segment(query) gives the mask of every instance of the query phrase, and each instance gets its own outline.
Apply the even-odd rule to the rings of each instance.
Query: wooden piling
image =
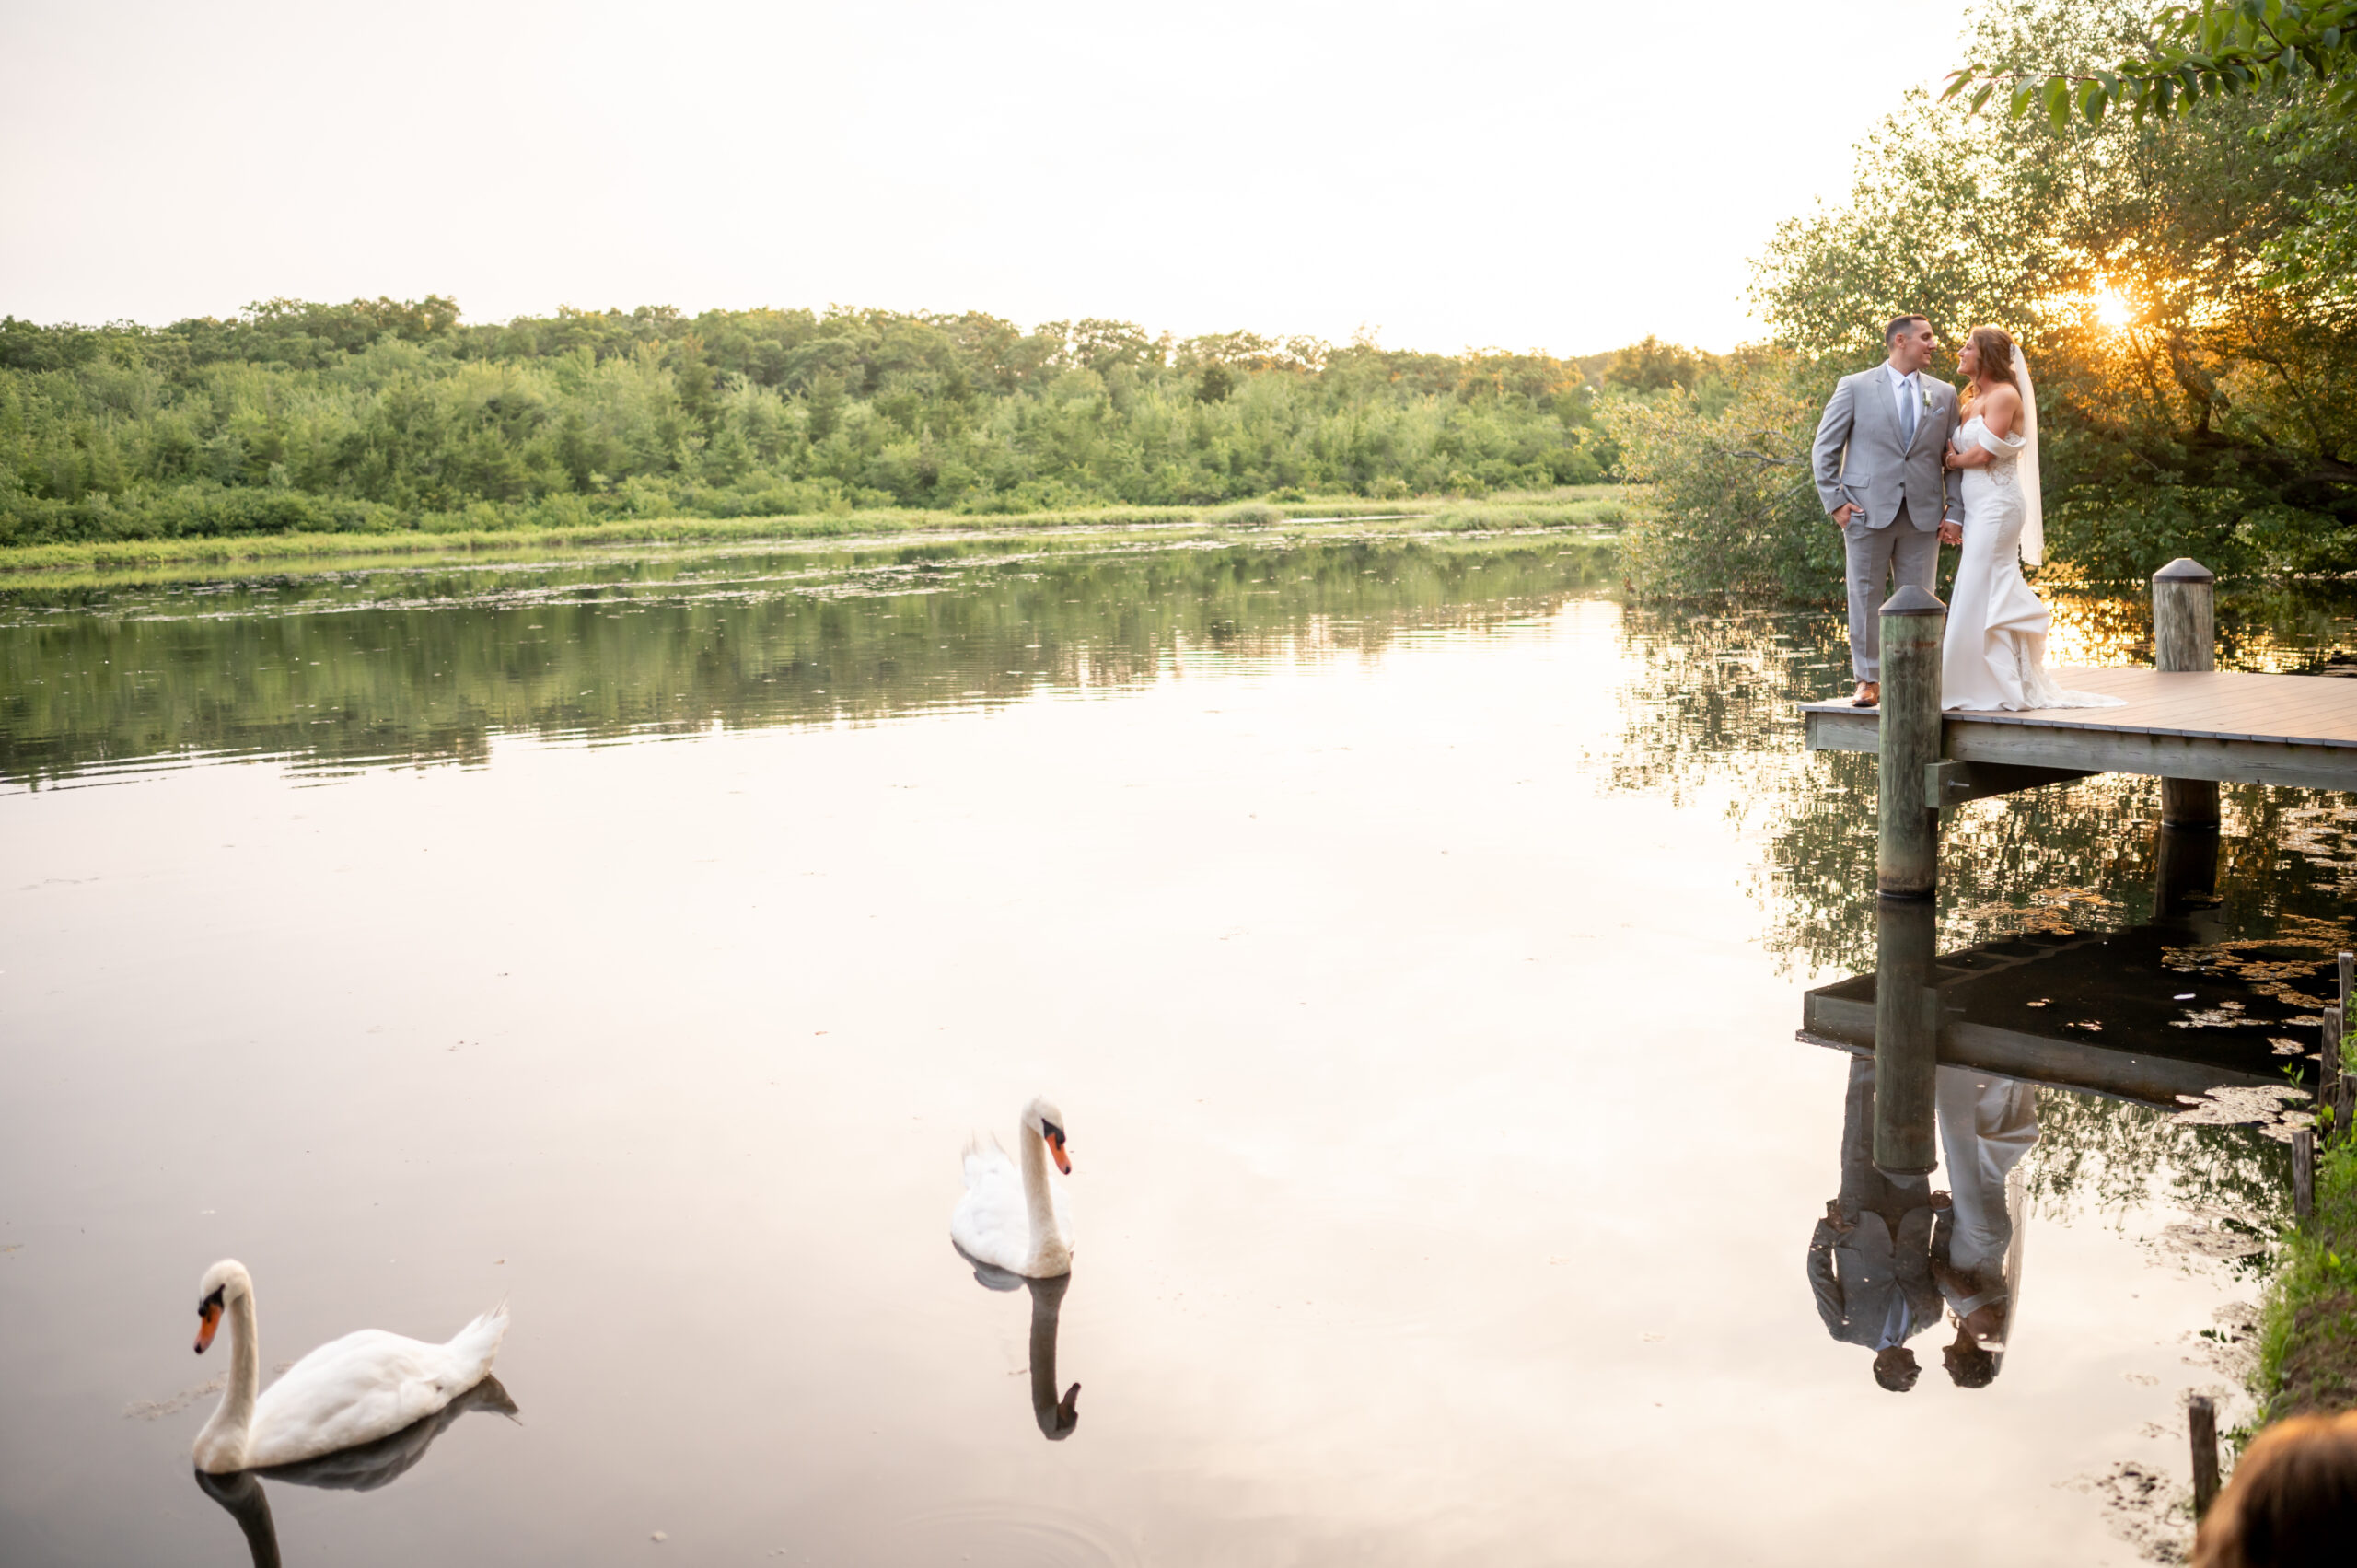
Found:
[[[2220,1479],[2215,1410],[2212,1398],[2196,1394],[2189,1399],[2188,1411],[2191,1449],[2194,1510],[2197,1520],[2205,1516],[2219,1492]]]
[[[2332,1037],[2333,1074],[2325,1081],[2333,1086],[2333,1134],[2346,1142],[2357,1129],[2357,1073],[2351,1073],[2348,1058],[2348,1034],[2350,1030],[2350,988],[2357,984],[2357,953],[2340,954],[2340,996],[2338,1004],[2324,1020],[2324,1031]]]
[[[1928,591],[1910,584],[1899,588],[1880,610],[1882,678],[1879,719],[1877,888],[1884,900],[1931,900],[1936,891],[1938,813],[1924,799],[1926,769],[1941,760],[1942,721],[1940,703],[1941,648],[1945,627],[1945,605]]]
[[[2303,1225],[2313,1216],[2315,1172],[2315,1135],[2312,1128],[2303,1127],[2293,1131],[2292,1144],[2293,1208],[2295,1218]]]
[[[1893,1177],[1926,1175],[1936,1167],[1935,1098],[1939,1020],[1939,995],[1930,982],[1936,932],[1936,907],[1928,900],[1907,899],[1878,900],[1875,1040],[1875,1080],[1873,1131],[1873,1164]]]
[[[2178,558],[2153,576],[2154,668],[2163,672],[2214,671],[2214,573],[2189,558]],[[2162,778],[2162,821],[2166,825],[2190,829],[2215,829],[2220,821],[2218,785],[2215,781]]]
[[[2342,1050],[2350,1003],[2351,955],[2340,955],[2338,984],[2333,1000],[2323,1008],[2320,1025],[2319,1073],[2316,1097],[2319,1106],[2330,1108],[2331,1116],[2327,1141],[2347,1135],[2349,1113],[2346,1104],[2346,1068]]]

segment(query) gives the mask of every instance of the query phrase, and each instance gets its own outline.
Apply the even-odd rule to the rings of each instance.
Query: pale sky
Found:
[[[1913,0],[1823,0],[1810,6],[1459,0],[1450,5],[1209,0],[1185,6],[1082,6],[1067,0],[597,4],[193,0],[0,0],[0,312],[43,321],[225,315],[254,298],[454,296],[474,321],[578,307],[862,306],[992,312],[1024,323],[1100,315],[1187,334],[1239,329],[1344,340],[1364,324],[1390,347],[1598,350],[1652,332],[1718,350],[1757,334],[1743,300],[1747,263],[1780,219],[1847,189],[1852,144],[1914,86],[1956,64],[1957,8]]]

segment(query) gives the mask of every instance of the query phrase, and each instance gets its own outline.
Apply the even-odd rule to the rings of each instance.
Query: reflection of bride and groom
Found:
[[[2117,699],[2058,689],[2044,666],[2049,614],[2022,575],[2021,563],[2038,564],[2043,554],[2036,397],[2026,362],[2006,332],[1990,325],[1972,329],[1957,356],[1957,372],[1968,381],[1963,394],[1924,373],[1938,345],[1927,319],[1909,314],[1887,324],[1885,366],[1841,378],[1826,408],[1814,442],[1813,474],[1824,508],[1843,533],[1855,706],[1879,704],[1879,608],[1890,590],[1909,584],[1932,592],[1942,542],[1961,545],[1943,650],[1942,706],[1948,709],[2006,710],[2115,705]]]
[[[1891,1176],[1872,1163],[1875,1063],[1852,1058],[1845,1106],[1840,1195],[1829,1202],[1811,1238],[1806,1266],[1821,1319],[1834,1340],[1873,1349],[1875,1381],[1894,1393],[1910,1390],[1921,1373],[1909,1340],[1941,1323],[1944,1304],[1956,1338],[1942,1351],[1946,1370],[1957,1388],[1984,1388],[1997,1376],[2017,1302],[2022,1252],[2022,1185],[2017,1168],[2038,1136],[2036,1088],[2027,1084],[1945,1065],[1937,1070],[1936,1115],[1949,1188],[1934,1192],[1925,1176]]]

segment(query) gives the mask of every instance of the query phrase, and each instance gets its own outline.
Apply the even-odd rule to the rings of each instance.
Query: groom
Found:
[[[1908,583],[1932,591],[1940,542],[1960,543],[1960,474],[1943,468],[1943,452],[1956,426],[1956,394],[1945,381],[1924,374],[1937,345],[1927,319],[1910,314],[1894,319],[1886,327],[1887,365],[1840,379],[1826,409],[1815,438],[1812,467],[1817,489],[1831,521],[1843,531],[1851,645],[1856,686],[1853,706],[1871,707],[1879,704],[1879,609],[1888,593]]]

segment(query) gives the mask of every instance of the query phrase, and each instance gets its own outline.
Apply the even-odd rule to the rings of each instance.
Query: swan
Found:
[[[488,1376],[509,1321],[505,1303],[475,1319],[446,1344],[432,1344],[372,1329],[353,1332],[310,1352],[259,1396],[259,1352],[251,1279],[242,1263],[226,1259],[210,1267],[200,1283],[200,1328],[193,1349],[203,1354],[226,1315],[229,1322],[232,1365],[221,1402],[194,1442],[193,1452],[197,1470],[215,1475],[294,1463],[383,1438],[440,1411]]]
[[[1018,1138],[1021,1170],[993,1138],[987,1148],[978,1140],[970,1143],[962,1157],[966,1191],[952,1216],[951,1237],[956,1248],[974,1263],[1029,1279],[1052,1278],[1071,1272],[1072,1242],[1062,1182],[1051,1182],[1046,1167],[1051,1155],[1060,1173],[1071,1173],[1062,1113],[1043,1098],[1036,1097],[1022,1110]]]

